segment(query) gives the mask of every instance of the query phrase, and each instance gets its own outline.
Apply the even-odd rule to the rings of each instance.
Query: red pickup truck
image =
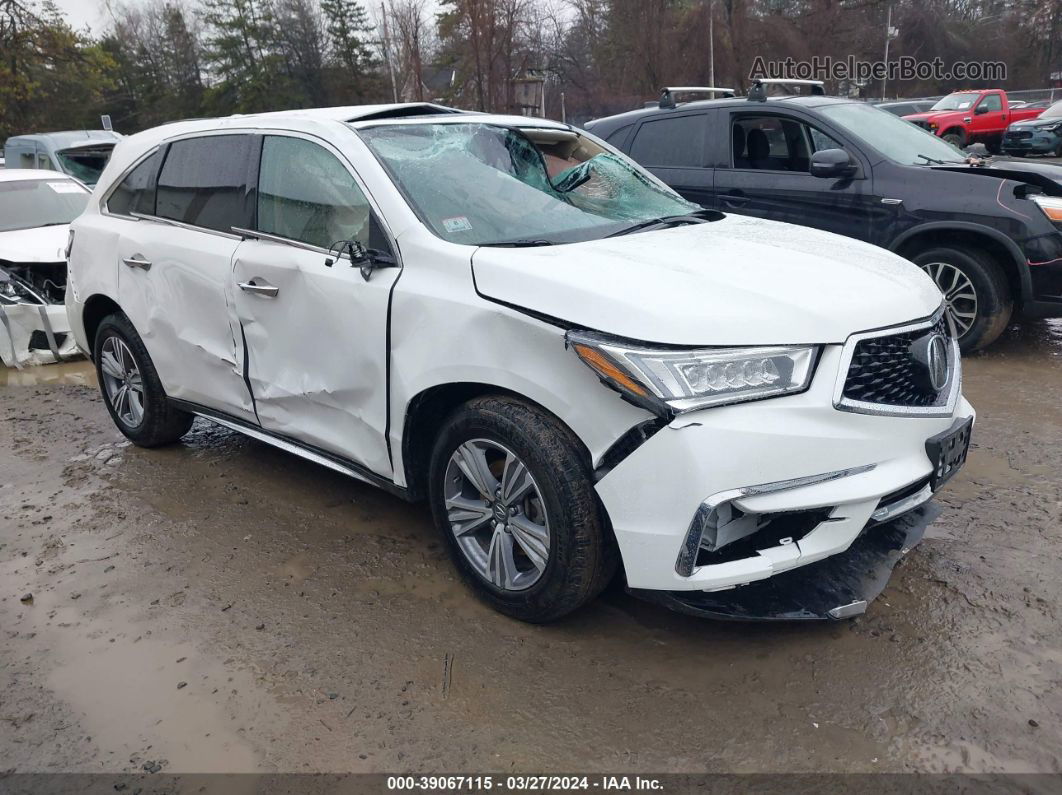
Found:
[[[976,143],[984,143],[990,152],[998,153],[1004,131],[1013,122],[1033,118],[1043,113],[1043,108],[1011,108],[1006,93],[999,89],[983,90],[965,90],[952,93],[942,98],[927,112],[908,115],[901,117],[918,125],[960,148]]]

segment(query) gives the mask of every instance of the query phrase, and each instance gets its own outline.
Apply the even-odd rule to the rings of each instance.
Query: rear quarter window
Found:
[[[157,150],[134,168],[118,185],[111,193],[106,205],[109,212],[122,215],[130,215],[134,212],[152,216],[155,212],[155,198],[156,180],[161,160],[161,151]]]
[[[252,136],[235,134],[200,137],[176,141],[171,144],[158,178],[156,215],[200,227],[231,233],[232,227],[249,228],[253,222],[253,191],[248,187],[255,183],[250,177],[252,169]]]
[[[630,156],[643,165],[653,167],[680,167],[699,168],[705,166],[705,137],[707,118],[703,113],[645,121],[640,126],[630,147]]]

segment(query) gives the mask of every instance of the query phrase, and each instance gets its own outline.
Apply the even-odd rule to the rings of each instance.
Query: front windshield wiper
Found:
[[[478,244],[483,247],[537,247],[554,245],[553,241],[542,239],[516,239],[512,240],[488,242]]]
[[[639,222],[606,236],[612,238],[646,230],[653,227],[683,223],[698,224],[713,220],[718,214],[711,210],[701,209],[690,213],[654,218]]]
[[[966,161],[958,160],[960,161],[945,161],[922,154],[917,154],[916,157],[924,159],[928,164],[943,165],[951,165],[962,164]]]

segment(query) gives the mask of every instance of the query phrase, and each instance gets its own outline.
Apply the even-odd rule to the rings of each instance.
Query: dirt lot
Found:
[[[588,609],[555,626],[532,627],[509,620],[479,605],[457,580],[424,510],[200,420],[182,445],[150,452],[127,446],[110,423],[85,364],[0,374],[0,771],[331,771],[993,771],[1062,771],[1062,477],[1062,323],[1035,323],[1013,330],[987,354],[966,361],[967,394],[980,412],[969,466],[942,494],[945,512],[865,617],[849,622],[797,626],[714,623],[672,614],[613,590]]]

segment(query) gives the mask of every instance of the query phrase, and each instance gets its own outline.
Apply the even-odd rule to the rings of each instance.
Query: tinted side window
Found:
[[[134,212],[150,215],[155,214],[155,195],[156,179],[161,158],[161,150],[156,150],[152,155],[136,166],[114,190],[107,202],[108,211],[115,214],[128,215]]]
[[[232,227],[249,227],[252,222],[252,204],[248,188],[248,178],[251,160],[251,136],[239,135],[201,137],[178,141],[170,145],[158,181],[156,215],[194,225],[230,233]]]
[[[644,122],[639,128],[630,149],[631,157],[645,166],[676,167],[704,167],[704,143],[707,120],[704,115],[688,115]]]
[[[622,150],[625,142],[630,130],[633,125],[628,124],[620,127],[614,131],[605,138],[605,141],[613,146]]]
[[[370,206],[352,175],[334,155],[315,143],[299,138],[268,136],[264,140],[258,188],[258,230],[327,249],[340,240],[355,240],[369,247],[378,247],[370,244]]]

